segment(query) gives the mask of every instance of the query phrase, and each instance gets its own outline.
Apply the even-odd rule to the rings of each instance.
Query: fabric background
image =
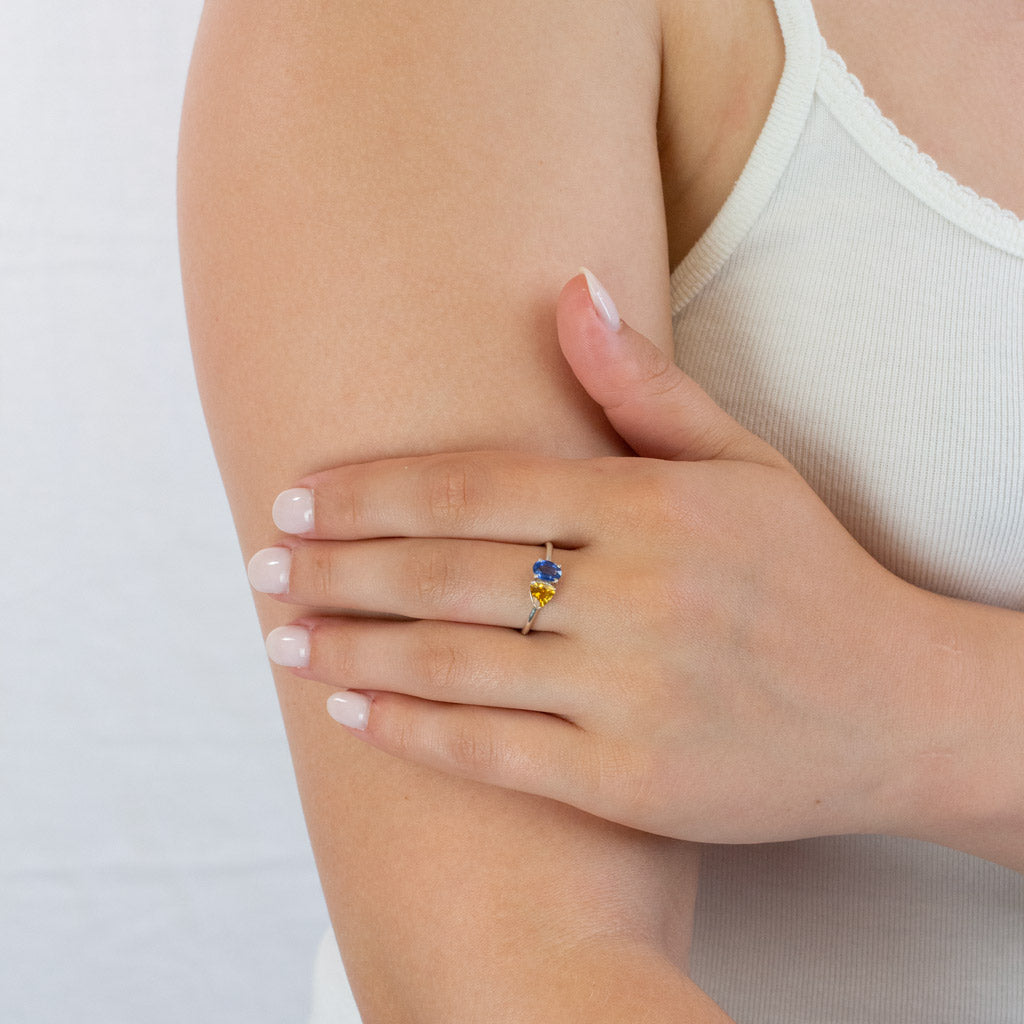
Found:
[[[200,1],[5,0],[0,40],[0,477],[3,481],[0,709],[0,1019],[7,1024],[140,1024],[297,1022],[307,1018],[311,967],[326,917],[304,831],[277,708],[238,549],[196,397],[187,345],[176,251],[174,189],[177,120]],[[354,1009],[346,1009],[337,1024],[359,1021]]]

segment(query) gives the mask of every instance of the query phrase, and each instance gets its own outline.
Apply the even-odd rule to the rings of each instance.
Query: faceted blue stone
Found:
[[[561,566],[554,562],[546,559],[542,559],[534,563],[533,568],[533,572],[536,578],[545,582],[556,583],[562,577],[562,570]]]

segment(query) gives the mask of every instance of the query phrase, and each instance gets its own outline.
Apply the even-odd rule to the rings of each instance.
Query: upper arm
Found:
[[[585,262],[603,278],[629,321],[666,348],[670,343],[667,255],[656,134],[660,55],[655,5],[614,0],[391,0],[387,3],[346,0],[207,0],[190,76],[181,138],[180,197],[183,274],[196,369],[209,426],[246,556],[277,539],[268,513],[275,494],[310,472],[349,461],[443,450],[517,448],[578,457],[626,451],[563,364],[556,341],[552,308],[562,284]],[[545,913],[557,931],[570,913],[591,914],[593,929],[606,927],[612,893],[621,927],[647,917],[650,887],[690,878],[668,846],[537,800],[446,778],[389,759],[336,731],[323,712],[324,691],[281,670],[276,676],[314,848],[354,987],[362,1003],[396,1019],[399,977],[443,1006],[445,987],[470,959],[506,958],[509,930],[527,935]],[[259,597],[264,632],[302,613]]]
[[[656,135],[660,56],[653,11],[617,1],[389,0],[388,4],[299,0],[270,5],[214,0],[207,4],[191,75],[182,142],[182,218],[185,277],[201,386],[212,373],[219,381],[240,347],[266,351],[280,380],[316,388],[345,403],[346,458],[499,440],[583,452],[580,425],[600,429],[555,358],[552,301],[581,263],[592,265],[640,330],[669,345],[667,255]],[[536,405],[556,400],[574,411],[563,427],[537,435],[530,417],[489,400],[516,387]],[[352,433],[362,402],[369,400],[377,420]],[[313,382],[308,373],[314,366],[338,371]]]

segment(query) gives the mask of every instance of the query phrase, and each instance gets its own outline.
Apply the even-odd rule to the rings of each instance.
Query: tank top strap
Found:
[[[813,6],[813,0],[773,0],[778,19],[785,35],[788,29],[801,25],[810,29],[813,34],[818,34],[816,19]]]
[[[790,160],[807,120],[813,99],[824,47],[810,0],[774,0],[785,48],[784,67],[768,117],[741,175],[716,217],[692,249],[673,271],[671,279],[672,314],[681,308],[716,274],[767,204]]]

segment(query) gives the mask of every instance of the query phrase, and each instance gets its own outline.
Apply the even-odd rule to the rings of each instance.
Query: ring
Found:
[[[552,542],[546,542],[546,556],[533,564],[533,578],[529,586],[532,608],[526,623],[520,632],[524,635],[528,633],[538,612],[555,596],[556,586],[562,575],[562,567],[551,559],[553,548]]]

